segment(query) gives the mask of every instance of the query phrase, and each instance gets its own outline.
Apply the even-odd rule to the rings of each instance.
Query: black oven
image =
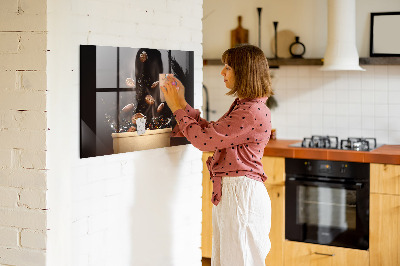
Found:
[[[285,236],[288,240],[312,243],[367,250],[369,245],[369,164],[365,163],[298,159],[288,159],[285,162],[286,175]]]

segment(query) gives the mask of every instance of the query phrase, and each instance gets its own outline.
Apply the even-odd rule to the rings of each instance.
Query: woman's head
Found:
[[[225,65],[223,70],[221,72],[225,80],[225,75],[233,71],[233,78],[227,79],[226,86],[231,90],[226,94],[236,96],[240,98],[251,98],[268,97],[273,94],[272,90],[268,64],[267,60],[262,50],[255,46],[251,45],[243,45],[226,50],[222,56],[222,61]],[[229,84],[229,82],[233,82],[233,84]]]

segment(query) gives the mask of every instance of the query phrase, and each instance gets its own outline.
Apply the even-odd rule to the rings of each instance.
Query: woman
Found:
[[[175,134],[183,134],[194,146],[203,151],[214,151],[214,155],[208,159],[207,164],[213,184],[213,235],[212,265],[234,266],[238,265],[265,265],[265,259],[270,249],[269,235],[271,219],[271,203],[266,189],[263,183],[266,179],[261,162],[264,149],[268,142],[270,136],[271,124],[270,112],[266,105],[267,97],[272,94],[268,64],[265,56],[259,48],[249,45],[245,45],[226,50],[222,56],[222,61],[225,65],[221,72],[225,85],[229,90],[227,95],[232,95],[237,97],[226,114],[215,122],[208,122],[199,116],[200,112],[187,104],[184,98],[184,90],[180,81],[169,76],[169,81],[162,89],[167,103],[173,113],[178,124],[174,130]]]

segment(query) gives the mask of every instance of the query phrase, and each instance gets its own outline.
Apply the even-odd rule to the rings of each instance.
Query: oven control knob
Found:
[[[347,168],[347,164],[342,164],[340,171],[341,174],[344,174],[345,173]]]
[[[311,171],[312,169],[311,162],[305,162],[305,167],[307,171]]]

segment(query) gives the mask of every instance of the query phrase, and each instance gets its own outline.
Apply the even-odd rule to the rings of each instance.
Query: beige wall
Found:
[[[223,51],[230,47],[230,30],[237,28],[237,16],[241,15],[243,19],[242,23],[243,27],[249,30],[249,41],[251,44],[258,45],[258,16],[257,7],[262,7],[261,24],[261,47],[268,58],[274,55],[272,49],[274,37],[274,32],[273,21],[278,21],[278,31],[291,31],[295,35],[300,37],[300,41],[304,43],[307,49],[305,57],[312,58],[319,58],[323,57],[325,50],[327,38],[327,0],[283,0],[279,1],[267,0],[244,1],[238,0],[204,0],[204,7],[203,30],[204,58],[219,58]],[[357,47],[360,57],[369,57],[370,12],[400,11],[400,2],[397,0],[384,0],[380,1],[372,0],[356,0],[356,37]]]

